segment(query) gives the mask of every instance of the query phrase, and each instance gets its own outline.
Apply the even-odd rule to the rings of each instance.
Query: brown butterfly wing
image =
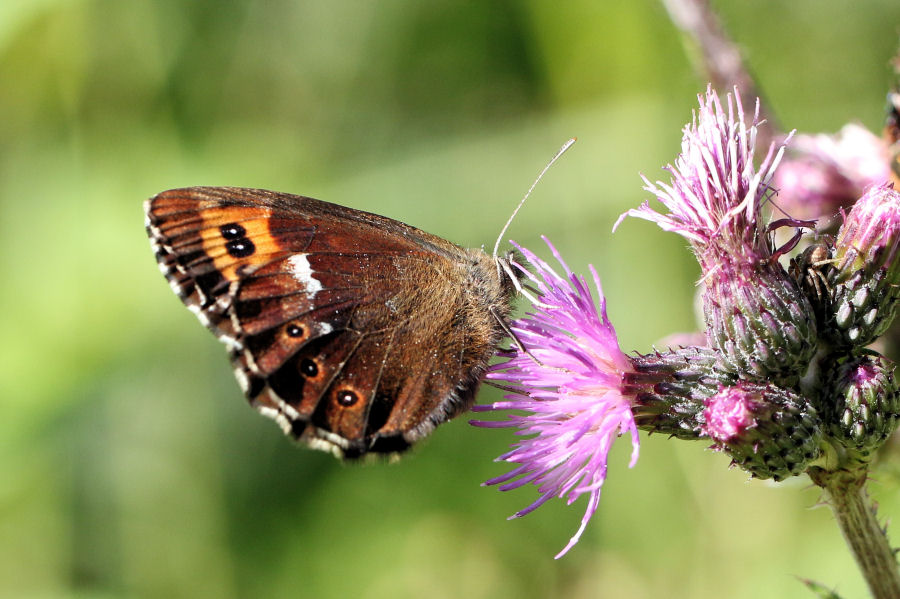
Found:
[[[253,189],[198,187],[165,191],[147,202],[147,227],[161,268],[177,295],[229,348],[236,375],[251,403],[294,437],[346,456],[401,450],[471,404],[486,364],[503,334],[497,318],[508,314],[513,285],[499,277],[494,261],[482,251],[465,249],[397,221],[304,197]]]

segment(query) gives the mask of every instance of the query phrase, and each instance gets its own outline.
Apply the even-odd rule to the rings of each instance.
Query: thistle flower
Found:
[[[572,273],[551,244],[545,240],[564,271],[565,277],[525,248],[518,248],[537,273],[533,275],[519,266],[537,288],[541,299],[534,312],[512,323],[511,331],[528,352],[509,352],[506,360],[492,367],[487,378],[505,384],[510,392],[503,401],[473,407],[475,411],[521,410],[525,414],[510,414],[506,420],[493,422],[473,421],[476,426],[516,428],[523,438],[497,460],[517,464],[514,469],[485,483],[507,491],[530,483],[538,487],[541,497],[512,517],[526,515],[553,497],[565,498],[570,505],[583,494],[588,494],[588,503],[578,531],[556,558],[562,557],[577,542],[598,506],[602,487],[607,475],[607,457],[613,443],[619,435],[629,434],[633,445],[629,467],[635,466],[639,453],[639,439],[632,408],[634,397],[624,391],[624,377],[633,371],[631,361],[620,349],[615,331],[607,316],[605,302],[596,272],[590,267],[601,305],[598,311],[586,279]]]
[[[614,228],[628,215],[654,222],[664,230],[678,233],[689,241],[705,273],[716,270],[724,255],[735,261],[753,263],[772,257],[773,253],[761,214],[761,208],[771,190],[770,182],[785,148],[771,145],[758,170],[753,166],[759,114],[758,99],[748,126],[740,96],[728,94],[724,108],[715,91],[709,86],[704,97],[699,95],[700,107],[691,124],[684,128],[681,153],[673,164],[665,167],[672,175],[671,183],[651,182],[644,176],[645,190],[652,192],[669,211],[666,215],[654,211],[646,200],[639,208],[628,211],[619,218]]]
[[[702,269],[704,283],[703,302],[707,337],[712,347],[721,351],[721,367],[740,375],[792,384],[806,368],[816,349],[815,317],[808,300],[778,262],[777,257],[789,248],[776,249],[772,240],[773,229],[784,222],[767,224],[762,217],[761,209],[771,192],[770,181],[785,148],[771,145],[758,170],[753,166],[759,114],[759,101],[748,123],[739,94],[728,95],[724,107],[714,90],[708,88],[692,123],[684,128],[681,155],[667,169],[672,175],[671,183],[651,183],[644,177],[645,186],[669,211],[664,215],[651,209],[648,202],[625,213],[615,225],[628,215],[655,222],[664,230],[677,232],[689,241]]]

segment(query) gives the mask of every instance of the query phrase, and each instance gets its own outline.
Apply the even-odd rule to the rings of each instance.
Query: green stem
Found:
[[[865,490],[866,470],[849,471],[829,471],[814,467],[810,472],[810,476],[815,484],[821,487],[844,536],[867,583],[874,599],[895,599],[900,597],[900,571],[894,554],[884,530],[879,525],[876,518],[875,507],[869,499]]]

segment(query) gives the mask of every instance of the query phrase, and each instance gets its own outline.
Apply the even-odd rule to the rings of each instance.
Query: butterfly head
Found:
[[[513,297],[517,292],[522,294],[523,290],[522,279],[526,277],[526,273],[520,265],[524,262],[520,253],[516,249],[511,249],[493,257],[499,279],[500,285],[508,297]]]

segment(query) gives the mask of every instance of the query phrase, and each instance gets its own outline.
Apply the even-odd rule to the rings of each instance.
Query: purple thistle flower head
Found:
[[[785,148],[771,145],[758,170],[754,167],[754,156],[759,120],[759,99],[748,122],[738,90],[727,95],[724,107],[714,89],[708,87],[705,96],[699,96],[700,106],[692,121],[683,131],[682,150],[674,164],[666,167],[672,176],[671,183],[651,182],[644,176],[645,189],[653,193],[668,210],[667,214],[658,213],[651,208],[648,202],[623,214],[616,223],[616,228],[626,216],[633,216],[657,223],[663,230],[677,232],[689,240],[705,272],[714,267],[723,254],[741,262],[756,262],[772,255],[766,228],[761,216],[761,207],[771,190],[770,181]]]
[[[484,483],[507,491],[530,483],[538,486],[540,498],[513,516],[522,517],[553,497],[565,498],[570,505],[583,494],[589,494],[588,504],[579,529],[556,558],[561,557],[577,542],[598,506],[602,486],[606,478],[608,454],[615,438],[630,433],[633,447],[630,467],[637,463],[639,439],[632,408],[634,398],[624,391],[624,376],[633,371],[632,362],[620,349],[615,331],[606,314],[605,303],[596,272],[590,267],[600,300],[599,312],[586,279],[572,273],[549,241],[544,239],[565,272],[564,277],[528,250],[517,246],[535,271],[535,276],[517,264],[539,291],[540,302],[531,313],[511,324],[512,331],[525,350],[506,353],[506,360],[491,367],[488,378],[503,383],[510,392],[503,401],[473,407],[475,411],[520,411],[501,421],[473,421],[474,426],[516,428],[522,437],[511,450],[496,459],[517,465],[512,471]]]
[[[758,169],[754,165],[755,146],[758,133],[760,106],[758,98],[753,115],[746,115],[737,89],[722,103],[714,90],[709,86],[692,121],[684,128],[681,153],[667,169],[672,177],[670,183],[651,183],[644,177],[645,189],[655,194],[667,209],[667,213],[655,212],[646,201],[639,208],[630,210],[620,217],[617,226],[625,216],[633,216],[657,223],[664,230],[676,232],[688,239],[701,267],[704,282],[703,305],[708,344],[722,353],[722,367],[732,372],[790,384],[806,369],[816,349],[815,322],[809,302],[776,259],[800,241],[799,233],[776,250],[772,232],[780,226],[810,224],[786,218],[769,224],[762,216],[762,207],[772,193],[771,180],[785,147],[772,144]]]

